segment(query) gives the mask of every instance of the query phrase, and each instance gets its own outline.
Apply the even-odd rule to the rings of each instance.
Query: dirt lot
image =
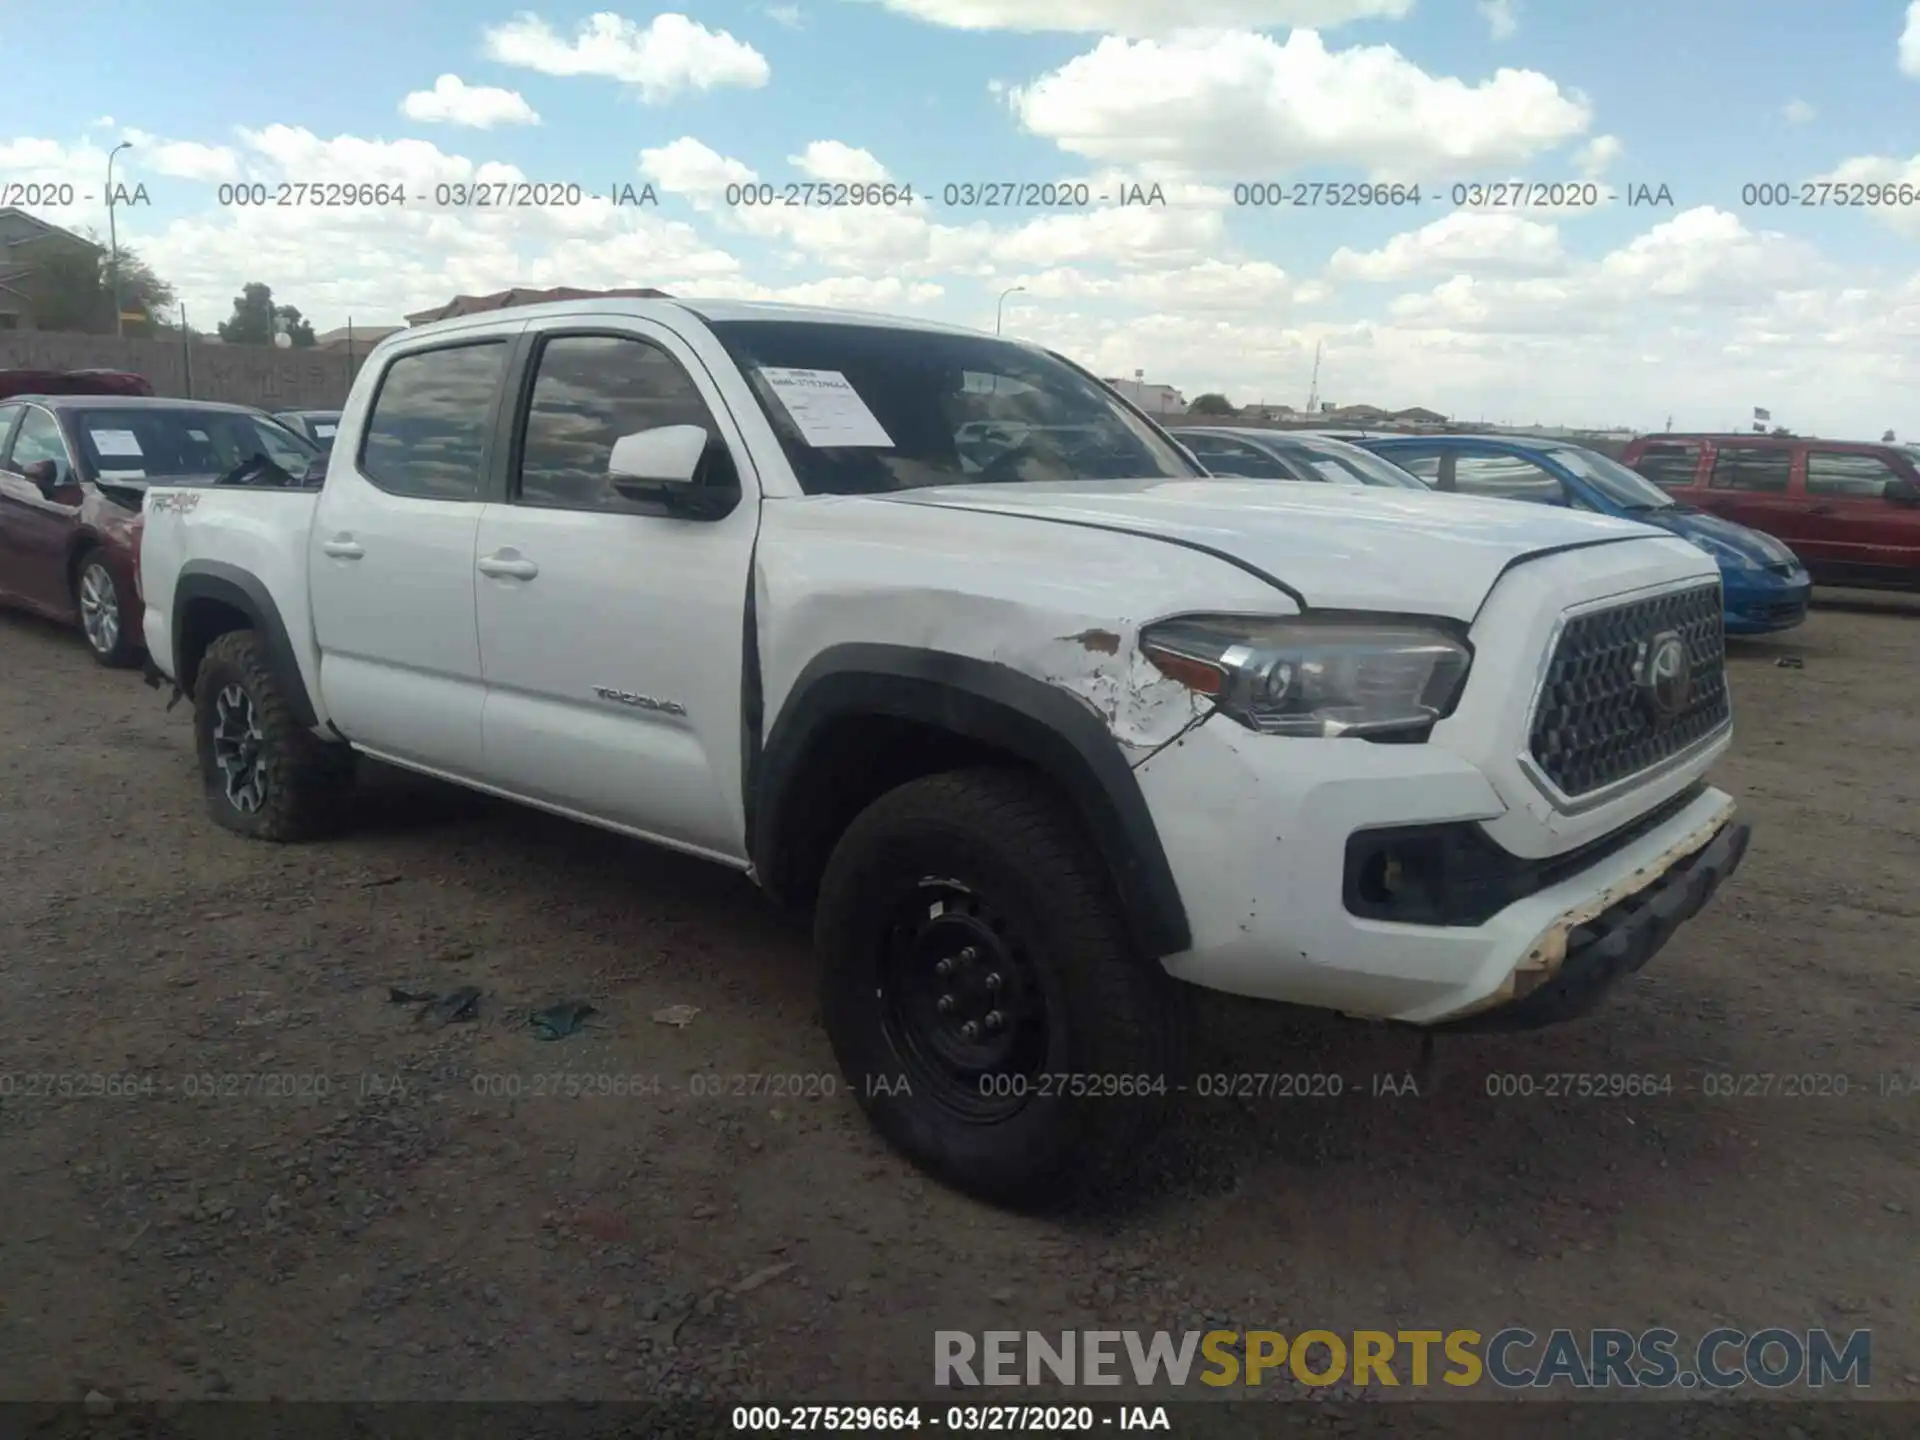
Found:
[[[831,1076],[804,938],[738,878],[579,827],[388,773],[374,777],[352,837],[297,850],[245,843],[203,820],[185,706],[171,712],[132,676],[98,671],[74,639],[19,616],[0,617],[0,1073],[0,1397],[481,1398],[761,1395],[786,1401],[926,1398],[935,1328],[1580,1327],[1873,1327],[1875,1394],[1920,1398],[1920,1094],[1881,1096],[1879,1077],[1920,1075],[1920,603],[1821,610],[1798,634],[1735,646],[1739,738],[1719,776],[1758,825],[1752,858],[1716,903],[1596,1019],[1545,1035],[1444,1041],[1421,1095],[1371,1096],[1370,1076],[1407,1072],[1418,1052],[1407,1037],[1242,1005],[1211,1004],[1205,1069],[1340,1073],[1341,1100],[1190,1101],[1181,1127],[1102,1214],[1044,1221],[1007,1217],[927,1184],[873,1141]],[[1672,1095],[1618,1100],[1489,1097],[1488,1075],[1570,1072],[1670,1075]],[[1715,1074],[1847,1075],[1848,1095],[1720,1098],[1704,1092]],[[478,1020],[435,1028],[389,998],[390,986],[445,992],[466,983],[483,989]],[[542,1043],[527,1012],[578,997],[598,1008],[584,1033]],[[798,1093],[704,1094],[732,1075],[799,1076]],[[617,1094],[535,1094],[556,1073]],[[684,1027],[655,1021],[668,1006],[698,1007]]]

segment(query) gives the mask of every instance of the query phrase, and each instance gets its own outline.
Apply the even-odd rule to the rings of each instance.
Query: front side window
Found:
[[[1675,502],[1649,479],[1605,455],[1579,447],[1556,447],[1547,453],[1561,466],[1591,485],[1615,505],[1629,512],[1662,510],[1673,507]]]
[[[1151,424],[1129,410],[1095,379],[1047,352],[995,338],[883,325],[737,320],[713,322],[712,329],[748,379],[803,490],[809,494],[876,494],[930,486],[1196,477],[1195,466]]]
[[[507,349],[505,342],[494,340],[405,354],[392,361],[382,379],[363,433],[360,469],[376,486],[395,495],[440,500],[473,500],[478,497]]]
[[[1429,488],[1404,467],[1358,446],[1331,440],[1300,442],[1301,457],[1329,482],[1352,485],[1357,484],[1382,488],[1399,488],[1423,491]]]
[[[1664,489],[1689,488],[1695,483],[1702,448],[1694,443],[1656,442],[1646,446],[1632,468],[1652,483]]]
[[[1782,447],[1747,447],[1726,445],[1717,448],[1710,483],[1711,489],[1761,493],[1784,493],[1788,490],[1791,472],[1791,451]]]
[[[659,498],[622,492],[611,480],[609,463],[614,443],[624,436],[670,426],[696,426],[707,432],[710,448],[719,437],[718,427],[693,381],[672,355],[653,343],[631,337],[562,335],[548,339],[541,348],[521,449],[516,496],[521,503],[535,506],[660,514]],[[729,464],[720,465],[700,481],[718,487],[739,483]]]
[[[1462,453],[1455,458],[1454,488],[1458,493],[1552,505],[1565,505],[1567,501],[1562,482],[1539,465],[1518,456],[1499,454],[1476,455]]]
[[[55,484],[65,485],[72,481],[72,464],[67,445],[58,423],[51,413],[36,406],[26,408],[16,432],[12,448],[11,467],[16,473],[39,461],[53,461],[55,468]]]
[[[1809,495],[1880,499],[1884,497],[1889,483],[1901,477],[1884,459],[1865,453],[1825,452],[1809,451],[1806,467],[1806,490]]]

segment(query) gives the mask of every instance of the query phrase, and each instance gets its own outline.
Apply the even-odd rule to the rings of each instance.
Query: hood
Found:
[[[1677,507],[1636,514],[1635,518],[1655,527],[1689,540],[1706,539],[1728,548],[1760,565],[1779,563],[1794,556],[1792,551],[1781,542],[1763,533],[1714,515]]]
[[[1651,538],[1649,529],[1633,522],[1544,506],[1429,492],[1215,478],[1195,480],[1096,481],[948,486],[893,492],[883,502],[954,508],[1110,529],[1216,551],[1258,571],[1315,608],[1387,611],[1471,620],[1503,571],[1519,559],[1574,547]]]

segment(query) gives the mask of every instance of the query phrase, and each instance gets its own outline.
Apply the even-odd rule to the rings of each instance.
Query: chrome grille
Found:
[[[1529,753],[1538,773],[1569,801],[1591,796],[1652,769],[1715,734],[1730,722],[1730,707],[1725,675],[1721,587],[1716,583],[1663,594],[1571,617],[1562,626],[1537,699],[1529,736]],[[1638,676],[1645,645],[1667,631],[1677,632],[1686,645],[1692,678],[1687,701],[1672,718],[1659,718],[1643,700]]]

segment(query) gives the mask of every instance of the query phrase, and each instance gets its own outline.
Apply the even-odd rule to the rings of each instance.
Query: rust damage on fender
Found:
[[[1112,655],[1118,654],[1121,643],[1121,636],[1111,631],[1094,628],[1090,628],[1075,635],[1062,637],[1064,640],[1081,645],[1090,652]]]
[[[1443,1019],[1450,1022],[1521,999],[1556,976],[1566,961],[1572,933],[1614,906],[1652,886],[1682,861],[1707,847],[1732,819],[1737,806],[1731,801],[1720,808],[1712,818],[1606,890],[1559,916],[1537,939],[1496,990],[1480,1001]]]

